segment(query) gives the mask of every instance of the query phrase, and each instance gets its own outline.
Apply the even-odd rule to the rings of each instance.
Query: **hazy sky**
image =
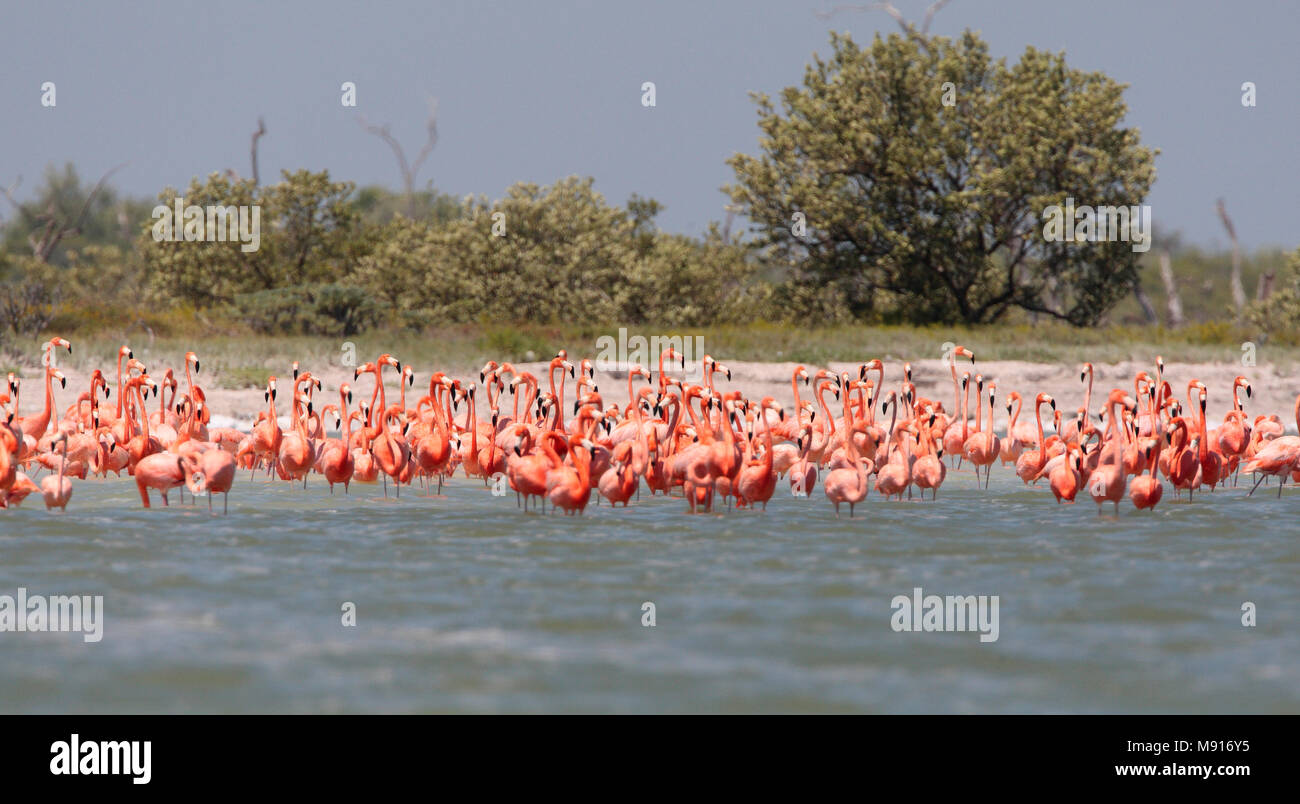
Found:
[[[850,31],[859,42],[897,25],[882,12],[843,12],[825,21],[813,16],[836,3],[780,0],[605,2],[249,2],[169,2],[11,3],[0,18],[0,43],[6,67],[0,78],[0,185],[24,177],[20,197],[29,197],[47,164],[73,161],[90,181],[118,162],[130,162],[112,181],[121,191],[153,197],[165,185],[183,187],[193,176],[230,168],[249,175],[248,139],[260,114],[269,128],[260,148],[263,180],[285,169],[328,169],[336,179],[401,186],[389,147],[357,125],[357,114],[388,124],[413,155],[422,140],[427,96],[438,98],[440,140],[421,177],[445,192],[500,197],[515,180],[549,183],[568,174],[591,175],[610,201],[621,203],[634,191],[667,205],[659,223],[668,230],[697,233],[725,215],[719,187],[733,178],[724,160],[735,151],[756,152],[756,117],[747,93],[798,84],[813,52],[828,52],[828,30]],[[1247,247],[1300,244],[1300,2],[1210,2],[955,0],[937,15],[932,31],[950,36],[969,26],[982,32],[996,56],[1018,57],[1026,45],[1066,51],[1069,64],[1128,82],[1129,123],[1140,127],[1145,144],[1161,148],[1151,203],[1155,225],[1207,246],[1226,242],[1213,205],[1223,195]],[[357,83],[358,108],[340,106],[340,84]],[[57,107],[40,106],[40,85],[56,82]],[[1240,86],[1255,81],[1258,106],[1243,109]],[[927,3],[897,0],[904,14],[919,21]],[[656,82],[657,106],[641,106],[642,82]]]

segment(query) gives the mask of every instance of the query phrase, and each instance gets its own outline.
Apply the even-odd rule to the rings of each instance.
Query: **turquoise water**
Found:
[[[0,633],[0,712],[1300,712],[1300,549],[1297,545],[1300,492],[1220,491],[1139,514],[1125,501],[1119,517],[1099,516],[1091,501],[1059,507],[1045,488],[1026,490],[1008,469],[996,470],[989,492],[977,492],[969,472],[951,473],[937,502],[885,502],[873,493],[854,519],[837,519],[819,488],[810,499],[791,498],[783,482],[767,511],[688,516],[683,500],[643,497],[628,510],[593,505],[581,519],[520,512],[512,495],[495,498],[479,483],[458,478],[440,499],[410,488],[385,501],[381,486],[355,486],[346,498],[314,478],[306,490],[240,477],[230,498],[230,516],[209,516],[205,502],[143,511],[132,480],[78,482],[67,515],[46,514],[38,497],[0,515],[0,594],[104,594],[104,639],[90,645],[75,633]],[[890,628],[891,600],[920,586],[930,595],[999,595],[999,640],[982,644],[975,632],[897,633]],[[1243,601],[1257,606],[1257,627],[1241,625]],[[656,604],[656,626],[642,626],[642,602]],[[356,604],[356,627],[342,625],[344,601]]]

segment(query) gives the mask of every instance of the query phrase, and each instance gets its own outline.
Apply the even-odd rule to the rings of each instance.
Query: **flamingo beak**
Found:
[[[1054,411],[1056,410],[1056,404],[1054,399],[1053,398],[1050,402],[1051,409]]]
[[[1252,397],[1252,392],[1251,387],[1250,385],[1247,385],[1245,389],[1248,398]]]

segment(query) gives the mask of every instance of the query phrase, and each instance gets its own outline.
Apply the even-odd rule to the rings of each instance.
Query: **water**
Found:
[[[1138,514],[1128,502],[1100,519],[1091,501],[1059,507],[1045,488],[1026,490],[1008,469],[995,471],[990,493],[976,492],[970,473],[951,473],[937,503],[884,502],[873,492],[854,520],[836,520],[819,487],[810,499],[793,499],[783,482],[768,511],[688,517],[681,500],[645,497],[627,511],[592,506],[583,518],[521,513],[513,502],[459,477],[444,498],[421,497],[417,488],[386,502],[376,485],[330,495],[318,477],[304,490],[239,477],[226,518],[209,516],[205,504],[144,511],[129,479],[79,482],[67,515],[47,515],[38,496],[0,515],[0,594],[103,594],[106,620],[102,642],[87,644],[75,633],[0,633],[0,712],[1300,712],[1300,550],[1296,539],[1300,493],[1228,490]],[[894,633],[890,600],[917,587],[934,594],[999,595],[999,640],[981,644],[976,633]],[[1243,601],[1257,605],[1258,626],[1241,625]],[[356,603],[356,628],[341,625],[343,601]],[[656,627],[641,626],[644,601],[656,603]]]

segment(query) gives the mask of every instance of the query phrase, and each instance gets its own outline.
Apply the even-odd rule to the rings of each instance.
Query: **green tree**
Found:
[[[4,222],[0,237],[0,250],[13,255],[28,255],[60,267],[67,265],[67,252],[91,245],[114,246],[128,250],[135,235],[135,222],[146,216],[151,205],[140,199],[123,198],[106,182],[107,174],[98,185],[84,185],[73,164],[67,163],[60,169],[51,165],[46,168],[43,182],[32,201],[12,204],[12,213]]]
[[[1289,256],[1285,270],[1278,276],[1278,288],[1264,300],[1255,302],[1247,308],[1247,319],[1262,333],[1293,345],[1300,342],[1300,248]]]
[[[181,195],[185,206],[259,207],[260,234],[257,250],[244,252],[241,241],[208,239],[176,242],[155,239],[154,226],[162,219],[145,218],[137,245],[152,281],[152,290],[163,298],[185,301],[197,307],[209,307],[233,301],[237,295],[315,283],[331,283],[349,277],[366,246],[350,182],[330,182],[328,172],[314,173],[304,170],[293,173],[283,172],[280,183],[258,186],[249,179],[236,180],[214,172],[201,184],[196,178]],[[179,193],[169,187],[159,195],[159,204],[172,209]]]
[[[1133,286],[1139,256],[1127,242],[1062,243],[1043,240],[1044,209],[1073,197],[1079,205],[1141,205],[1154,178],[1154,152],[1141,145],[1137,130],[1123,127],[1123,87],[1102,74],[1070,70],[1062,56],[1028,48],[1015,65],[990,59],[987,44],[969,30],[956,40],[912,33],[876,38],[863,50],[846,35],[831,34],[832,55],[807,67],[802,86],[783,90],[780,115],[767,95],[757,94],[761,156],[735,155],[730,160],[737,182],[726,188],[735,204],[755,223],[770,254],[788,266],[793,284],[832,285],[852,316],[919,322],[991,322],[1018,306],[1082,325],[1094,323]],[[807,222],[804,237],[795,233],[796,212]]]

